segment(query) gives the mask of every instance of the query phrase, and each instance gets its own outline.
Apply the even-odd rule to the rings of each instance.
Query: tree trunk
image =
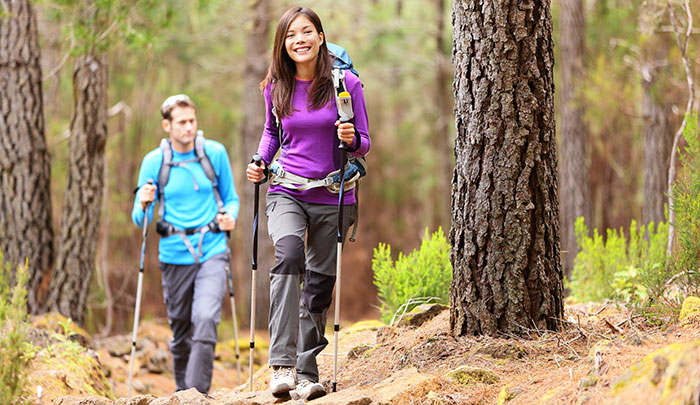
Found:
[[[38,313],[43,294],[39,290],[40,284],[53,266],[53,244],[54,236],[52,227],[50,189],[50,161],[44,131],[44,125],[40,57],[36,20],[30,1],[0,0],[0,9],[9,14],[0,18],[0,96],[0,251],[5,262],[10,263],[13,267],[28,262],[30,275],[28,289],[28,308],[31,313]]]
[[[270,62],[267,53],[268,47],[261,45],[269,43],[270,9],[269,0],[257,0],[252,3],[250,7],[253,18],[252,30],[248,34],[246,47],[243,102],[243,118],[241,144],[241,160],[247,164],[257,149],[262,133],[265,122],[265,107],[264,100],[259,89],[259,84],[265,76]],[[267,230],[267,219],[264,213],[265,209],[265,201],[264,194],[267,187],[263,186],[259,188],[261,194],[260,201],[258,228],[258,264],[256,288],[256,328],[267,329],[269,305],[269,284],[268,271],[274,262],[274,255],[271,242]],[[244,203],[241,207],[239,218],[239,231],[243,236],[245,251],[241,256],[244,269],[250,274],[252,249],[254,187],[246,178],[243,184],[239,187],[240,197]],[[245,285],[250,286],[249,282]]]
[[[55,275],[52,279],[47,306],[50,310],[57,311],[79,323],[83,322],[86,299],[92,276],[95,269],[96,247],[99,236],[100,216],[103,194],[104,157],[107,134],[107,65],[104,56],[88,53],[77,58],[73,69],[74,108],[71,124],[71,136],[69,144],[69,163],[61,226],[60,243],[58,251]]]
[[[451,84],[449,55],[443,51],[446,47],[444,34],[445,28],[445,0],[436,0],[436,24],[437,28],[436,43],[436,72],[435,99],[437,110],[437,118],[434,128],[433,146],[438,157],[436,164],[437,175],[436,194],[432,197],[436,204],[433,208],[433,223],[447,229],[449,225],[450,215],[450,202],[448,197],[451,187],[449,175],[452,171],[453,163],[451,157],[453,153],[453,146],[452,134],[448,127],[454,108],[453,99],[451,95]]]
[[[560,90],[561,110],[560,137],[561,171],[560,196],[562,249],[567,253],[563,253],[565,275],[570,278],[573,267],[574,259],[579,251],[576,240],[574,225],[576,218],[583,216],[587,226],[590,226],[592,213],[589,178],[588,151],[588,130],[584,120],[585,108],[581,95],[581,91],[584,78],[585,36],[585,20],[582,0],[560,0],[560,42],[559,55],[561,82]]]
[[[671,113],[670,108],[659,96],[654,94],[655,89],[665,88],[654,81],[661,77],[659,70],[655,68],[653,60],[647,60],[642,69],[642,103],[644,150],[644,179],[643,223],[647,224],[652,221],[657,224],[666,220],[666,212],[665,208],[668,179],[668,171],[671,148],[673,141],[673,130],[668,118]]]
[[[559,243],[559,207],[557,191],[557,166],[554,111],[553,49],[550,2],[517,1],[485,2],[470,0],[455,0],[453,10],[454,36],[453,61],[455,69],[456,162],[453,180],[452,202],[451,257],[454,272],[450,295],[450,325],[453,335],[480,334],[493,335],[501,331],[521,336],[528,331],[523,328],[557,329],[563,312],[563,282]]]

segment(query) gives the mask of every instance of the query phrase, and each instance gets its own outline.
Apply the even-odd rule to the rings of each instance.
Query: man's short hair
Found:
[[[163,119],[172,120],[171,111],[176,107],[188,107],[195,108],[195,105],[191,99],[185,94],[177,94],[169,97],[165,99],[161,106],[161,112]]]

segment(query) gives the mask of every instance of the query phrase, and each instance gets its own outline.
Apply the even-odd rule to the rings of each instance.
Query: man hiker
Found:
[[[221,143],[205,139],[198,133],[195,105],[188,96],[181,94],[166,98],[161,107],[162,128],[168,135],[159,146],[144,157],[139,173],[137,190],[132,213],[133,222],[141,227],[147,213],[149,221],[153,217],[154,207],[151,203],[157,199],[159,218],[156,231],[161,235],[159,246],[159,258],[162,280],[163,296],[173,337],[170,343],[177,391],[194,387],[205,395],[210,389],[218,324],[220,320],[222,301],[226,291],[226,270],[227,260],[225,231],[232,231],[240,208],[227,151]]]

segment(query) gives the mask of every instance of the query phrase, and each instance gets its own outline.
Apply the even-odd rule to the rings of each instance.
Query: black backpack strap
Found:
[[[211,162],[204,149],[205,139],[202,132],[198,131],[195,140],[195,153],[207,177],[213,183],[213,190],[218,209],[222,209],[224,205],[218,188],[218,183],[216,173]]]
[[[272,113],[275,118],[275,125],[277,129],[278,134],[278,138],[280,146],[279,146],[281,150],[283,139],[283,131],[282,126],[281,119],[278,114],[276,107],[273,104],[271,111]]]

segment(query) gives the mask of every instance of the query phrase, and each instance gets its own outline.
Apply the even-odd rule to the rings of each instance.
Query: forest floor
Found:
[[[614,304],[581,304],[567,306],[561,332],[525,330],[525,337],[452,337],[449,332],[449,310],[444,310],[418,326],[386,327],[375,321],[365,321],[340,330],[338,392],[309,402],[316,404],[419,403],[424,404],[620,404],[653,403],[697,403],[700,390],[700,322],[692,321],[662,328],[649,324],[646,319]],[[90,390],[70,389],[46,390],[42,398],[33,397],[34,403],[75,404],[173,404],[177,403],[232,404],[301,403],[293,398],[275,399],[266,390],[270,370],[261,365],[256,373],[253,393],[246,385],[237,386],[238,379],[233,354],[233,341],[218,344],[212,388],[207,398],[193,390],[175,393],[167,344],[170,335],[166,324],[146,323],[140,331],[133,398],[127,401],[129,335],[93,342],[101,367],[109,383],[110,395],[95,396]],[[319,358],[321,382],[330,390],[333,373],[333,344],[331,331],[329,345]],[[264,340],[256,338],[256,363],[265,364]],[[244,380],[248,379],[247,350],[242,350]],[[32,380],[32,386],[40,384],[45,377]],[[65,386],[81,386],[67,381]]]

